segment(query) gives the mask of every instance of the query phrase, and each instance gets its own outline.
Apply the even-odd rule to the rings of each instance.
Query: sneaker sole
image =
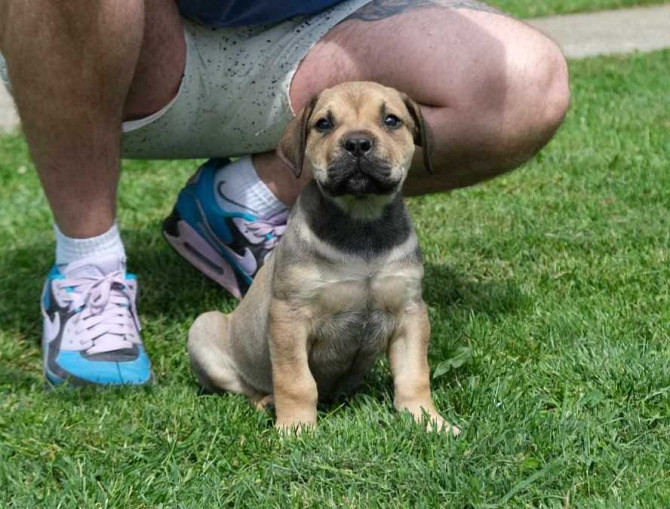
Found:
[[[220,285],[239,301],[242,297],[241,292],[234,269],[229,262],[222,257],[201,235],[186,222],[182,220],[175,208],[170,215],[163,221],[163,236],[172,248],[198,270],[206,276]]]
[[[75,375],[71,375],[63,379],[50,374],[46,369],[43,369],[43,373],[45,379],[42,385],[44,390],[49,391],[64,386],[68,386],[73,388],[86,387],[97,387],[108,388],[112,387],[131,388],[138,388],[156,385],[156,380],[152,370],[149,377],[146,381],[139,383],[99,383],[88,381],[78,379]]]

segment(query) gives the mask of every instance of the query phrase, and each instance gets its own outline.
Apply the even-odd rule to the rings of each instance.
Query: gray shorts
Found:
[[[156,159],[225,157],[269,151],[275,149],[285,125],[293,116],[289,99],[289,89],[295,71],[312,46],[334,26],[371,0],[345,0],[331,8],[311,16],[293,18],[276,24],[213,29],[194,21],[184,20],[187,55],[184,75],[176,97],[163,109],[149,117],[123,123],[122,157]],[[0,54],[0,77],[8,84],[4,61]]]

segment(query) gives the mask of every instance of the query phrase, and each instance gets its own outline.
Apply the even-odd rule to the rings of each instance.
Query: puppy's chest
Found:
[[[313,324],[313,337],[315,344],[341,351],[350,350],[377,352],[384,349],[398,321],[409,307],[420,298],[422,267],[412,264],[393,263],[385,264],[367,263],[359,259],[342,264],[331,264],[311,268],[302,283]]]

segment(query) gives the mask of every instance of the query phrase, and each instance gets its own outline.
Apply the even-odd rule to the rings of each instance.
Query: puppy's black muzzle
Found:
[[[399,181],[391,177],[391,165],[386,161],[366,155],[361,156],[345,153],[328,168],[328,177],[326,182],[322,183],[322,187],[332,196],[352,195],[359,196],[374,194],[381,195],[389,194],[395,191],[399,185]]]
[[[341,143],[345,151],[356,158],[361,158],[367,155],[373,148],[374,144],[374,140],[367,136],[359,134],[344,139]]]

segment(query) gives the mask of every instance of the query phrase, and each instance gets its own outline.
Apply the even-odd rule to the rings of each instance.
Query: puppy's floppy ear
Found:
[[[424,120],[421,110],[418,104],[408,96],[406,94],[402,94],[404,102],[408,110],[414,121],[415,126],[414,133],[414,144],[422,147],[424,165],[429,174],[434,174],[431,158],[433,149],[433,135],[428,125]]]
[[[308,131],[308,123],[314,108],[318,100],[318,96],[314,96],[311,100],[296,117],[291,120],[285,129],[277,149],[277,155],[291,168],[297,179],[301,175]]]

